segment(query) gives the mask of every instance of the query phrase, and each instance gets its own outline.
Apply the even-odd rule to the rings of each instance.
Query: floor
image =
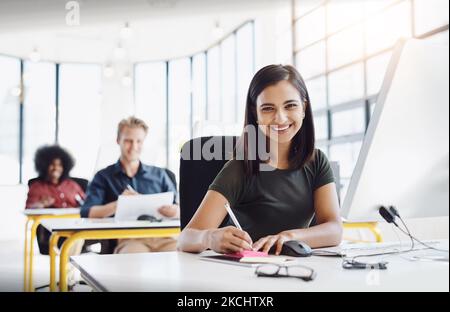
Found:
[[[19,292],[23,291],[23,268],[24,264],[23,259],[23,241],[4,240],[0,240],[0,292]],[[34,258],[33,278],[35,287],[43,286],[49,284],[49,256],[41,255],[36,251]],[[88,292],[93,291],[89,286],[78,284],[74,286],[72,291],[81,292]],[[49,291],[48,287],[43,288],[37,291]],[[77,270],[76,279],[80,280],[79,272]],[[37,244],[34,249],[37,250]]]

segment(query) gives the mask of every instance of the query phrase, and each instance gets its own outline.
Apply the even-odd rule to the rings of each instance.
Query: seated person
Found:
[[[342,228],[337,194],[333,174],[327,158],[321,151],[314,148],[315,139],[311,104],[304,80],[293,66],[271,65],[260,70],[253,79],[250,85],[246,104],[245,123],[246,128],[237,149],[238,155],[244,156],[230,160],[216,177],[195,214],[189,223],[179,236],[179,249],[188,252],[201,252],[207,249],[211,249],[219,253],[230,253],[251,250],[268,252],[272,249],[275,254],[280,254],[284,242],[291,240],[302,241],[314,248],[337,245],[341,242]],[[233,226],[219,227],[227,215],[225,204],[229,204],[243,229],[241,230]],[[268,145],[268,150],[264,158],[258,153],[262,150],[255,139],[248,139],[248,128],[259,134]],[[315,215],[317,225],[310,226],[311,221]]]
[[[171,180],[164,169],[144,164],[140,160],[143,143],[149,130],[145,122],[135,117],[130,117],[121,121],[118,126],[117,139],[121,154],[120,158],[116,163],[97,172],[88,187],[86,200],[81,209],[81,217],[98,218],[110,217],[114,215],[117,207],[117,200],[119,195],[151,194],[171,191],[176,194],[176,186]],[[176,250],[176,240],[170,237],[162,238],[120,239],[114,253],[128,253],[170,251]],[[174,204],[160,207],[159,212],[166,217],[179,217],[179,208],[174,199]],[[132,190],[127,187],[131,186]]]
[[[37,208],[69,208],[80,207],[81,201],[85,198],[85,194],[80,185],[69,177],[69,174],[74,165],[74,160],[70,154],[64,149],[56,144],[51,146],[43,146],[36,151],[34,162],[38,177],[29,187],[26,203],[26,209]],[[48,249],[50,233],[43,227],[39,225],[37,231],[38,243],[41,254],[48,254]]]

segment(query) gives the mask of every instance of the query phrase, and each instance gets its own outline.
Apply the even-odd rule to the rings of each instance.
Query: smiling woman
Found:
[[[314,148],[314,129],[310,102],[307,90],[302,78],[293,66],[271,65],[260,70],[254,77],[250,85],[247,98],[244,133],[237,149],[243,151],[243,158],[238,157],[229,161],[214,180],[193,218],[180,235],[179,249],[191,252],[200,252],[208,248],[220,253],[239,252],[252,249],[267,252],[272,249],[279,255],[285,241],[294,240],[303,241],[312,247],[318,247],[336,245],[341,242],[342,228],[339,213],[339,208],[333,174],[329,163],[324,154]],[[227,215],[226,204],[231,206],[236,217],[242,226],[242,230],[230,225],[223,228],[218,228]],[[268,143],[268,158],[262,160],[259,156],[261,139],[253,140],[249,133],[252,128]],[[317,224],[310,227],[311,220],[315,215]]]
[[[303,79],[293,66],[269,65],[259,71],[252,80],[247,98],[245,121],[245,126],[257,128],[268,138],[268,145],[270,156],[269,164],[274,167],[282,169],[292,167],[300,168],[313,157],[315,136],[310,100],[308,92]],[[243,147],[245,156],[244,167],[248,177],[260,171],[261,160],[257,152],[259,148],[257,143],[253,144],[249,140],[247,133],[244,133]],[[257,159],[251,159],[250,155],[256,155]]]
[[[75,162],[71,155],[64,149],[56,144],[49,146],[43,146],[38,149],[35,155],[35,168],[38,174],[38,178],[29,181],[29,189],[26,201],[26,209],[39,208],[68,208],[79,207],[85,196],[84,191],[80,185],[69,177],[70,172],[74,166]],[[37,227],[38,246],[41,254],[48,254],[49,250],[49,246],[50,232],[40,225]],[[77,250],[81,248],[82,244],[77,244]],[[59,245],[63,242],[60,239]]]
[[[38,178],[30,184],[28,195],[26,203],[26,208],[58,208],[77,207],[80,205],[79,198],[84,198],[85,194],[79,184],[69,178],[69,174],[74,166],[75,162],[71,155],[64,149],[57,145],[45,146],[38,149],[35,156],[35,167],[38,174]]]

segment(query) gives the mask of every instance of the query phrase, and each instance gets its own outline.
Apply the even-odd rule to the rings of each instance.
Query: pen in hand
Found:
[[[239,230],[243,231],[242,228],[235,215],[231,209],[230,205],[227,203],[226,202],[224,206],[227,211],[227,212],[235,225]],[[251,247],[253,243],[250,243],[250,247]]]
[[[126,184],[128,185],[126,186],[128,190],[133,192],[137,193],[130,184]]]
[[[224,205],[227,211],[227,212],[231,218],[236,227],[240,230],[242,230],[242,228],[233,212],[232,212],[231,208],[228,203],[224,203],[226,204]]]

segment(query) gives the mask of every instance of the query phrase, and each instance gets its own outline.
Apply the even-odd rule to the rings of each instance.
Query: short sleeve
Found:
[[[225,165],[216,177],[213,182],[209,187],[209,190],[213,190],[218,192],[224,196],[228,201],[231,207],[237,206],[236,205],[243,194],[245,182],[245,177],[243,165],[242,161],[236,160],[229,160]]]
[[[336,182],[334,176],[330,163],[327,158],[325,154],[320,150],[316,149],[314,164],[315,169],[314,186],[314,190],[315,190],[327,184]]]

